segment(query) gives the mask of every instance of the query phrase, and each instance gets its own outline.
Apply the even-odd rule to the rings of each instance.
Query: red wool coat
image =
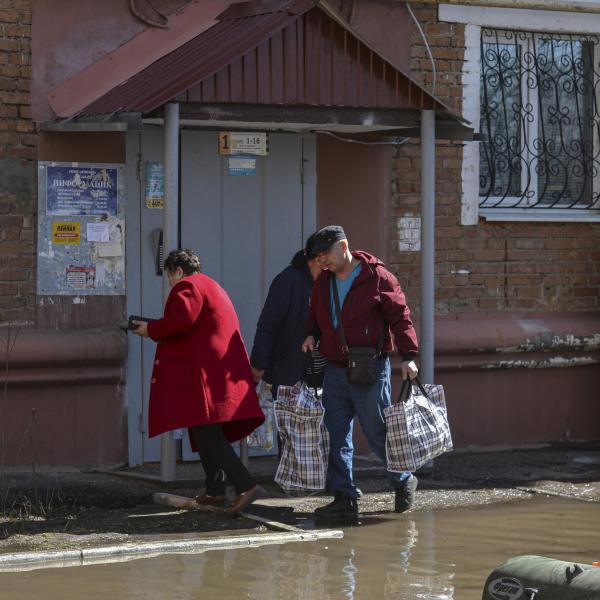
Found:
[[[232,442],[248,435],[265,420],[256,393],[249,361],[240,331],[238,318],[228,294],[213,280],[202,273],[182,278],[172,289],[166,303],[163,318],[148,323],[148,334],[157,344],[151,386],[149,405],[149,436],[153,437],[166,431],[198,425],[222,423],[225,435]]]

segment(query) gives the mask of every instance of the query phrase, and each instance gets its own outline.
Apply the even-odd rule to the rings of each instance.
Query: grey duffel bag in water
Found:
[[[539,556],[529,555],[515,557],[498,566],[486,580],[482,600],[600,600],[600,567],[587,564],[567,562]]]

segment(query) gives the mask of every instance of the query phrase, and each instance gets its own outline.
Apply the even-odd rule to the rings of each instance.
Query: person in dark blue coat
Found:
[[[263,380],[271,385],[275,399],[278,385],[292,385],[305,378],[307,367],[307,358],[302,349],[308,315],[313,282],[320,275],[321,269],[312,250],[313,246],[312,235],[307,241],[304,249],[297,252],[292,259],[291,264],[273,279],[258,322],[250,360],[255,381]],[[324,367],[320,364],[316,366],[317,371]]]

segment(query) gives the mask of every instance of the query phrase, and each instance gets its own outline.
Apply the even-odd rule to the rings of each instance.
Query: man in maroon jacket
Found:
[[[333,518],[351,518],[357,515],[357,489],[353,480],[352,464],[353,454],[353,418],[357,416],[371,449],[386,465],[384,408],[391,404],[391,374],[389,354],[396,347],[402,359],[401,367],[403,379],[417,377],[417,368],[413,360],[418,351],[418,343],[404,295],[396,278],[379,259],[363,251],[351,251],[343,229],[338,226],[328,226],[317,232],[314,238],[314,251],[324,271],[314,284],[306,338],[303,344],[303,351],[311,350],[319,338],[321,353],[329,362],[325,375],[323,390],[323,401],[325,409],[325,424],[330,434],[329,487],[334,494],[334,501],[316,510],[315,516]],[[347,358],[338,322],[333,293],[333,285],[337,287],[342,325],[348,347],[372,347],[379,351],[376,382],[370,384],[349,383],[347,372]],[[395,512],[404,512],[412,505],[417,485],[417,478],[409,472],[395,473],[386,470],[387,477],[395,492]]]

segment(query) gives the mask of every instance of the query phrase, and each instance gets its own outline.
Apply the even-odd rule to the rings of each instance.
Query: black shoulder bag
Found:
[[[379,364],[380,357],[383,345],[384,331],[380,336],[377,347],[357,347],[349,348],[347,342],[341,318],[341,312],[339,300],[339,294],[335,280],[332,278],[332,284],[335,307],[337,319],[337,329],[339,332],[342,343],[342,351],[347,359],[347,365],[348,381],[352,383],[369,385],[376,382],[378,378]]]

